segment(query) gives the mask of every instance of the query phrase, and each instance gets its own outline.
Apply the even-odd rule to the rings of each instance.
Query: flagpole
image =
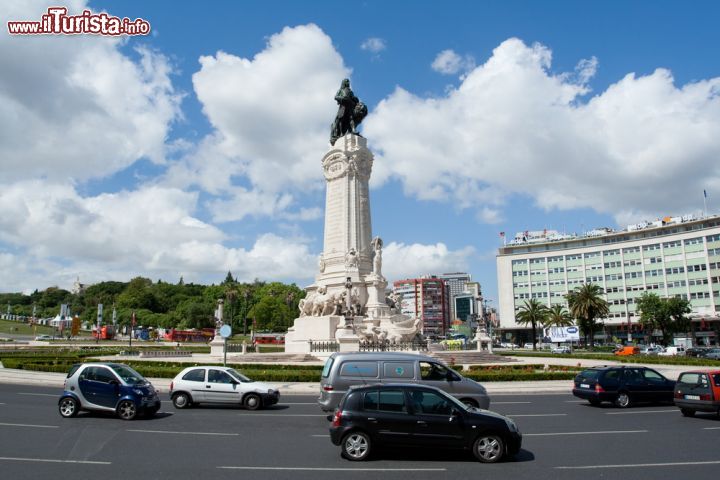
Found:
[[[704,212],[704,216],[707,217],[707,195],[706,190],[703,190],[703,194]]]

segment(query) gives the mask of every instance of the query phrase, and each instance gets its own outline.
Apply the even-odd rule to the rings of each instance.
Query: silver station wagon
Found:
[[[412,353],[378,352],[356,353],[335,353],[330,356],[325,364],[321,378],[319,403],[323,411],[333,411],[350,386],[384,383],[415,383],[433,386],[442,390],[470,406],[483,409],[489,409],[490,400],[485,388],[477,382],[467,378],[431,357]]]

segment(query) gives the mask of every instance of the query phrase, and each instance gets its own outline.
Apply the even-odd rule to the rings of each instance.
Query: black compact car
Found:
[[[495,413],[468,406],[435,387],[413,384],[378,384],[369,386],[352,387],[341,400],[333,415],[326,417],[331,421],[330,434],[332,443],[341,447],[341,455],[348,460],[358,461],[366,459],[381,447],[418,447],[464,449],[470,450],[479,461],[489,463],[497,462],[507,455],[514,455],[520,450],[522,437],[516,425],[511,419]]]
[[[635,403],[673,402],[674,381],[668,379],[656,371],[647,367],[629,366],[603,366],[585,369],[575,377],[574,382],[573,394],[577,397],[588,400],[592,405],[598,405],[602,402],[610,402],[621,408],[625,408]]]

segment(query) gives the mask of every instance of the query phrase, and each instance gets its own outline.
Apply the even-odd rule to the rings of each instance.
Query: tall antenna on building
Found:
[[[703,191],[703,197],[704,211],[703,209],[704,215],[702,216],[707,217],[707,193],[705,189]]]

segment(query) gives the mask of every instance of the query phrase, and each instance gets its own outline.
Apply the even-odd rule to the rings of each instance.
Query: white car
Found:
[[[659,352],[658,355],[661,356],[681,356],[685,355],[685,347],[681,346],[668,346],[663,352]]]
[[[571,352],[570,348],[566,346],[561,346],[559,347],[554,347],[551,349],[551,353],[556,354],[570,354]]]
[[[46,334],[42,334],[35,337],[35,340],[38,341],[48,341],[52,340],[52,338],[51,336]]]
[[[228,404],[241,405],[250,410],[254,410],[272,405],[279,401],[280,392],[267,383],[253,381],[232,368],[216,366],[196,366],[186,368],[179,373],[170,384],[170,396],[174,406],[180,410],[200,403],[215,404]]]

